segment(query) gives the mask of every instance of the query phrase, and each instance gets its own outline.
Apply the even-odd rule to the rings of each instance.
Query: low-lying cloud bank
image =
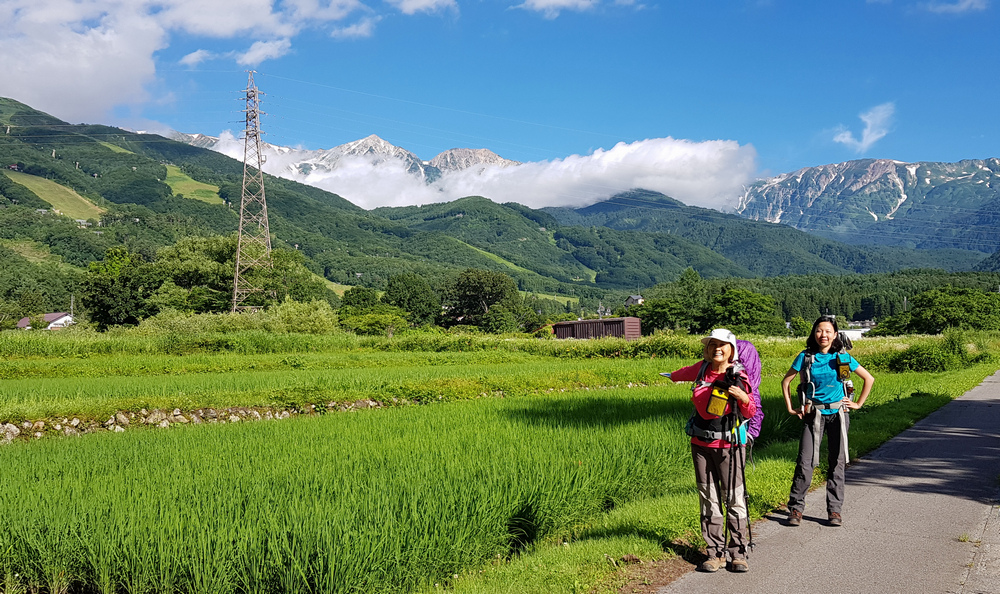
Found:
[[[365,157],[342,157],[333,169],[316,169],[305,175],[293,167],[304,159],[294,151],[267,151],[266,172],[331,191],[366,209],[382,206],[399,206],[445,202],[472,195],[484,196],[496,202],[515,202],[534,208],[550,206],[583,207],[603,200],[617,193],[636,188],[658,191],[688,204],[726,210],[734,206],[744,184],[752,180],[757,172],[756,151],[753,146],[726,140],[695,142],[667,137],[619,144],[608,150],[599,149],[588,155],[572,155],[562,159],[525,163],[512,167],[481,166],[443,174],[441,178],[429,184],[418,176],[407,172],[403,160],[391,159],[375,162]],[[242,159],[242,142],[225,133],[215,149],[235,158]]]

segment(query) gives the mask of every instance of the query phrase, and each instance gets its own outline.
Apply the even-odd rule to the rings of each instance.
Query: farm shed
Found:
[[[568,338],[585,339],[605,337],[622,337],[628,340],[636,339],[641,337],[641,319],[633,317],[598,319],[558,322],[552,326],[557,339],[564,339]]]

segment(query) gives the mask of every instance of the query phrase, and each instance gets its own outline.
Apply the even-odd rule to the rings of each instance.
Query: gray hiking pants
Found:
[[[814,450],[822,439],[824,432],[827,436],[828,460],[827,483],[827,513],[841,513],[844,501],[846,458],[843,452],[841,420],[841,414],[821,415],[819,435],[814,434],[813,420],[818,411],[814,410],[803,419],[804,424],[797,461],[789,498],[788,509],[804,512],[806,494],[811,484],[815,467],[813,462]],[[850,424],[849,413],[845,409],[842,414],[847,429]]]
[[[702,535],[706,542],[706,553],[709,557],[724,556],[727,549],[732,559],[742,559],[746,557],[748,541],[748,519],[744,477],[745,447],[738,447],[729,449],[705,447],[691,444],[696,479],[700,500],[700,514]],[[728,546],[725,539],[726,515],[722,505],[723,500],[729,510],[728,525],[730,536]]]

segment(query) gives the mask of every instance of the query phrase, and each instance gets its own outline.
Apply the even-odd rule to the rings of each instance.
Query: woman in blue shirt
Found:
[[[829,526],[842,526],[841,514],[844,498],[844,473],[848,461],[847,444],[847,433],[849,426],[849,411],[861,408],[870,393],[875,378],[843,348],[835,316],[821,316],[814,324],[807,342],[807,348],[797,356],[781,384],[788,413],[804,420],[804,426],[788,504],[789,512],[788,525],[797,526],[802,522],[806,494],[812,481],[813,472],[819,461],[819,447],[825,431],[828,441],[827,507]],[[864,381],[860,395],[855,402],[844,383],[852,371]],[[794,408],[789,389],[793,377],[803,375],[799,388],[803,403],[801,408]]]

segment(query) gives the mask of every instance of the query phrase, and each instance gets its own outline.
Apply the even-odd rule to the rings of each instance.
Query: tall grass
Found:
[[[218,331],[219,324],[213,324],[214,331],[184,331],[181,327],[171,330],[139,328],[130,330],[118,329],[103,333],[86,330],[69,330],[57,332],[0,332],[0,357],[7,358],[92,356],[97,355],[186,355],[204,353],[270,354],[275,353],[340,352],[353,349],[393,352],[466,352],[489,351],[520,352],[545,356],[576,358],[700,357],[701,348],[697,337],[663,334],[633,341],[611,338],[592,340],[548,340],[524,337],[501,337],[490,335],[464,334],[453,335],[435,332],[413,331],[394,337],[360,337],[344,332],[325,334],[301,334],[269,331],[265,326],[257,327],[234,314],[225,314],[243,324],[228,331]]]
[[[0,379],[0,422],[19,422],[25,419],[73,415],[100,418],[119,410],[136,411],[142,408],[183,408],[246,406],[289,408],[370,399],[390,404],[470,399],[482,396],[515,396],[554,390],[667,382],[656,374],[667,365],[680,366],[677,360],[617,359],[594,361],[545,359],[529,355],[479,353],[466,355],[452,353],[423,355],[383,353],[376,357],[322,355],[284,359],[243,357],[216,359],[168,360],[153,357],[124,363],[110,359],[96,362],[87,360],[54,367],[65,373],[65,377],[41,377],[34,362],[17,362],[0,365],[0,375],[5,373],[15,379]],[[102,370],[116,369],[127,373],[103,375]]]
[[[308,592],[399,591],[449,577],[500,556],[506,558],[546,535],[574,532],[602,509],[662,490],[687,472],[686,456],[663,454],[684,449],[685,436],[662,427],[682,425],[689,408],[683,389],[667,399],[653,390],[551,395],[311,418],[294,424],[264,423],[104,435],[84,440],[16,444],[0,451],[8,481],[0,494],[0,542],[8,572],[19,574],[22,585],[36,591]]]

